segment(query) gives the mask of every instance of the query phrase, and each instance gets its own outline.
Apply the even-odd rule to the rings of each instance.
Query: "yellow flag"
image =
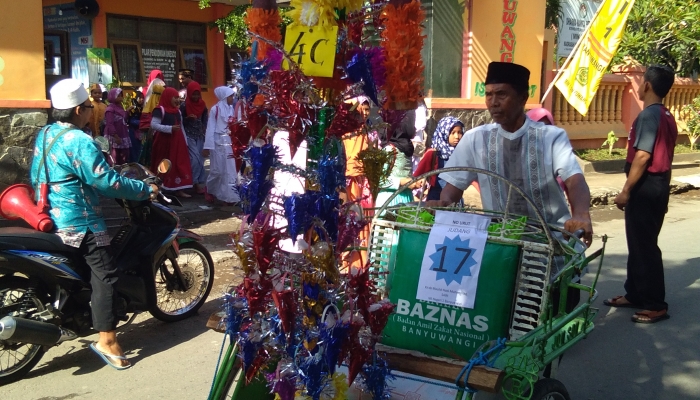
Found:
[[[597,91],[605,70],[615,54],[620,43],[629,14],[634,4],[634,0],[604,0],[574,54],[570,55],[570,61],[561,75],[556,81],[555,85],[574,108],[583,115],[587,114],[588,108]]]

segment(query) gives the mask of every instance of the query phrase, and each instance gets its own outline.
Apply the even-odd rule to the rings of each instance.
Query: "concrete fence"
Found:
[[[624,140],[617,141],[616,147],[625,147],[628,134],[634,120],[643,107],[637,96],[637,90],[641,84],[645,68],[637,66],[613,69],[614,73],[605,75],[593,100],[586,115],[579,114],[566,100],[558,90],[553,91],[551,111],[555,119],[556,124],[566,130],[574,147],[579,149],[600,147],[610,131],[615,132],[616,136]],[[675,83],[671,90],[664,100],[664,104],[676,118],[678,124],[679,132],[687,131],[686,119],[687,115],[682,111],[683,107],[692,102],[694,98],[700,96],[700,83],[688,78],[677,78]],[[686,141],[686,137],[681,137],[678,141]]]

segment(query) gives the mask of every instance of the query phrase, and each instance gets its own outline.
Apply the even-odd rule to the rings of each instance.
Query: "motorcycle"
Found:
[[[27,228],[0,228],[0,386],[21,379],[36,365],[48,349],[63,342],[97,333],[92,327],[91,308],[90,269],[82,258],[56,235]],[[116,287],[119,299],[115,312],[123,323],[118,329],[128,326],[139,313],[148,311],[157,319],[168,322],[180,321],[194,315],[205,302],[212,288],[214,277],[214,265],[210,254],[201,243],[202,238],[195,233],[182,229],[177,214],[166,205],[181,205],[177,199],[159,193],[157,201],[117,200],[128,216],[128,222],[122,225],[111,241],[111,249],[120,274]],[[160,185],[159,176],[137,162],[114,167],[121,175]],[[170,163],[165,159],[159,167],[159,173],[167,173]]]

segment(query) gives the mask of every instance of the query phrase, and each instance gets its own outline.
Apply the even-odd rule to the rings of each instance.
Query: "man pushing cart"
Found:
[[[391,368],[423,377],[454,381],[460,399],[466,392],[470,397],[478,390],[501,393],[510,399],[568,399],[568,393],[560,382],[550,378],[556,372],[551,370],[565,350],[592,331],[596,310],[591,308],[598,272],[590,287],[578,283],[582,270],[594,259],[600,257],[598,273],[602,262],[603,248],[585,258],[584,251],[591,244],[590,193],[565,131],[560,128],[533,121],[525,115],[529,84],[529,71],[519,64],[494,62],[489,65],[486,80],[486,104],[495,123],[475,128],[466,133],[443,170],[420,176],[419,180],[438,173],[447,182],[439,201],[385,208],[375,214],[369,246],[370,262],[379,282],[378,286],[397,308],[384,332],[384,340],[377,350],[386,351]],[[464,210],[454,206],[474,180],[479,182],[483,210]],[[558,177],[566,184],[568,200],[558,183]],[[581,291],[589,294],[579,306]]]

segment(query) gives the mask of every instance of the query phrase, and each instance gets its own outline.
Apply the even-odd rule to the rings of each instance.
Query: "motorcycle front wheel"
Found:
[[[199,308],[204,304],[212,288],[214,279],[214,264],[210,254],[204,246],[197,242],[187,242],[180,245],[179,255],[176,261],[182,273],[186,284],[186,288],[181,288],[177,281],[172,263],[166,259],[157,268],[155,274],[156,303],[151,312],[154,317],[165,322],[175,322],[188,318],[196,313]]]
[[[34,295],[29,292],[29,279],[12,276],[2,276],[0,280],[0,319],[6,316],[29,318],[45,309],[43,303]],[[43,346],[32,344],[12,342],[0,340],[0,386],[15,382],[23,378],[40,360],[45,352]]]

